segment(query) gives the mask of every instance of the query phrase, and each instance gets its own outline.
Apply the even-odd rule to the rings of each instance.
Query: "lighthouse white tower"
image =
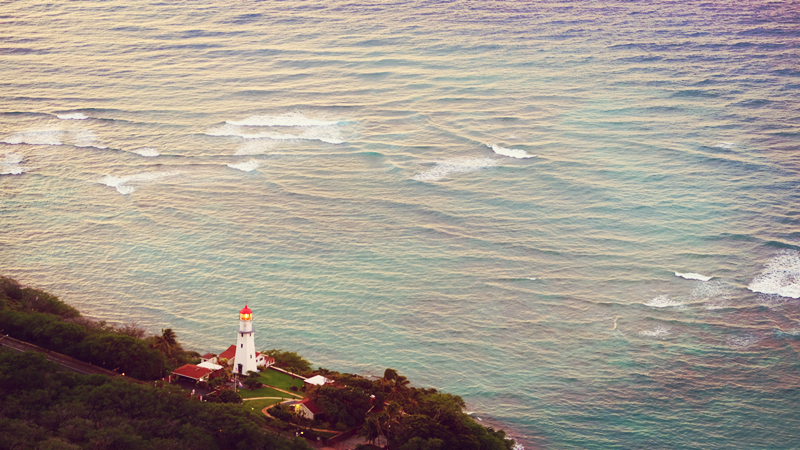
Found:
[[[254,340],[254,333],[252,321],[252,312],[246,305],[240,312],[240,318],[234,362],[233,372],[245,375],[250,371],[257,371],[256,354]]]

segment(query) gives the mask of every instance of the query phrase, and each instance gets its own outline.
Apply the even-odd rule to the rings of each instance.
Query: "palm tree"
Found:
[[[359,431],[359,435],[364,437],[372,444],[383,434],[381,424],[378,417],[374,416],[368,416],[362,429]]]
[[[161,336],[155,336],[155,339],[151,347],[157,349],[163,353],[168,356],[172,356],[177,350],[179,346],[177,342],[176,334],[174,332],[171,328],[163,329]]]
[[[397,401],[404,399],[410,391],[409,387],[410,381],[404,376],[400,375],[396,375],[391,381],[389,385],[389,394],[387,397],[388,400],[392,400]]]

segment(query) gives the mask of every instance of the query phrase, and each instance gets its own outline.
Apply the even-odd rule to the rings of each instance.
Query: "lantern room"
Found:
[[[241,311],[240,309],[240,320],[245,321],[253,320],[252,319],[252,311],[248,308],[247,304]]]

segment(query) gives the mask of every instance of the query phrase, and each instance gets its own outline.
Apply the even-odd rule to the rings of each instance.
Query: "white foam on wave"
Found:
[[[716,281],[700,283],[691,293],[690,298],[692,302],[704,302],[706,310],[712,310],[725,308],[730,305],[734,290],[733,286],[727,283]]]
[[[722,142],[715,145],[715,147],[724,149],[728,149],[728,150],[733,148],[737,145],[733,142]]]
[[[505,148],[492,144],[486,144],[486,146],[492,149],[496,154],[513,158],[522,159],[531,158],[535,158],[538,156],[529,154],[525,151],[526,150]]]
[[[270,131],[266,131],[255,133],[251,133],[239,126],[226,123],[225,125],[218,126],[207,130],[206,134],[212,136],[235,136],[247,139],[270,139],[278,141],[297,140],[316,140],[327,143],[337,145],[345,142],[342,137],[339,128],[334,126],[323,127],[303,128],[300,133],[290,133]]]
[[[6,138],[2,142],[8,144],[49,145],[62,145],[62,143],[64,132],[59,129],[49,129],[33,129],[21,132],[17,132]]]
[[[662,325],[657,325],[654,329],[650,330],[645,330],[638,333],[642,336],[653,337],[659,337],[671,334],[670,333],[670,328],[666,327]]]
[[[9,153],[5,155],[2,161],[0,161],[0,175],[16,175],[24,173],[26,169],[19,165],[23,161],[23,157],[21,155],[14,153]]]
[[[238,163],[227,164],[228,167],[246,172],[250,172],[256,169],[261,165],[261,161],[254,159],[246,162]]]
[[[76,147],[92,147],[100,149],[106,149],[109,147],[97,145],[97,138],[94,132],[90,130],[84,129],[78,129],[71,132],[70,138],[73,142]]]
[[[800,252],[793,250],[784,250],[768,262],[762,272],[751,281],[748,287],[751,291],[766,294],[772,294],[795,299],[800,298]]]
[[[437,181],[455,173],[466,173],[473,172],[497,165],[497,160],[489,158],[474,158],[470,159],[455,159],[440,161],[426,161],[435,165],[430,170],[415,174],[412,179],[418,181]]]
[[[266,153],[271,150],[276,146],[276,142],[270,139],[252,139],[244,142],[243,145],[239,147],[235,153],[235,155],[257,155]]]
[[[644,303],[645,306],[660,308],[675,307],[680,308],[685,307],[683,303],[677,300],[672,299],[667,295],[660,295]]]
[[[321,120],[309,118],[299,112],[292,112],[283,114],[270,116],[264,115],[255,115],[239,121],[226,121],[228,124],[240,126],[279,127],[315,127],[337,125],[338,121]]]
[[[85,120],[89,118],[89,117],[82,113],[70,113],[68,114],[59,114],[55,115],[60,119],[65,120]]]
[[[745,335],[739,336],[734,336],[727,339],[728,345],[738,348],[745,348],[750,346],[764,339],[767,336],[763,333],[750,333]]]
[[[691,280],[696,280],[705,282],[710,280],[714,277],[705,276],[697,273],[684,273],[674,272],[676,277],[680,277]]]
[[[160,155],[160,154],[157,150],[153,148],[145,147],[146,148],[135,149],[137,150],[132,150],[132,152],[144,157],[156,157]]]
[[[120,194],[127,195],[132,193],[136,190],[137,186],[151,183],[157,180],[178,175],[180,171],[168,171],[166,172],[146,172],[128,176],[118,177],[106,175],[99,179],[98,183],[103,184],[110,187],[114,187]]]

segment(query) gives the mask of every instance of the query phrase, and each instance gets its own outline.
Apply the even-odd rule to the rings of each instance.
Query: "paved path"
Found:
[[[264,384],[265,387],[268,387],[276,390],[293,396],[300,399],[304,398],[304,396],[299,394],[293,393],[289,391],[278,388],[270,385]]]

